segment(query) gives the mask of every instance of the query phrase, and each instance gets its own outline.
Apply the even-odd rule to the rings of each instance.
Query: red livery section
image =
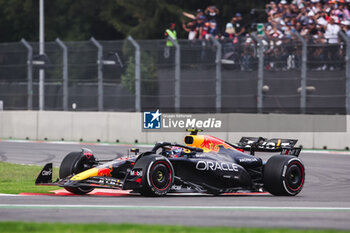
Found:
[[[220,149],[220,146],[224,147],[226,149],[233,149],[233,150],[235,149],[224,142],[224,141],[219,139],[215,137],[205,135],[204,138],[203,142],[200,146],[200,148],[205,149],[218,153]]]
[[[113,169],[112,165],[110,165],[109,168],[99,168],[98,171],[98,176],[107,176],[111,177],[112,176],[111,171],[112,173]]]

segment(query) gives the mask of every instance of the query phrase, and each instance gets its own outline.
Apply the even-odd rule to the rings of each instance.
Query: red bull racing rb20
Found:
[[[79,152],[70,152],[63,160],[59,169],[59,179],[52,183],[52,163],[46,164],[36,180],[36,185],[53,185],[63,187],[70,192],[76,194],[86,194],[97,188],[121,189],[128,190],[146,196],[162,196],[172,192],[185,193],[204,193],[218,195],[223,193],[242,192],[268,192],[275,195],[295,196],[302,190],[305,179],[305,169],[302,161],[298,158],[301,148],[295,147],[297,140],[291,139],[272,139],[248,137],[244,137],[235,145],[209,135],[198,135],[198,130],[192,130],[190,134],[184,137],[185,145],[175,144],[167,142],[156,143],[150,151],[139,153],[137,149],[130,150],[136,154],[112,160],[98,160],[90,149],[83,149]],[[254,155],[258,152],[280,152],[265,161]]]

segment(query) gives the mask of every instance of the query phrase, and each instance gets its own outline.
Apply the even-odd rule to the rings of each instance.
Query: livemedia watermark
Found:
[[[163,113],[158,109],[154,111],[143,112],[142,121],[142,131],[147,132],[183,132],[187,129],[195,128],[204,130],[206,132],[346,132],[347,124],[346,119],[346,115],[320,115],[286,114],[255,114],[233,113],[198,114],[186,113]]]

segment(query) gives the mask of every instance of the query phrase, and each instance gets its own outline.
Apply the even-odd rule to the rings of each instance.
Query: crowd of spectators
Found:
[[[195,15],[183,11],[183,15],[193,20],[187,23],[183,22],[183,29],[188,32],[188,39],[191,40],[200,39],[198,40],[207,39],[207,41],[211,35],[217,39],[226,37],[234,39],[244,34],[246,30],[243,23],[242,19],[242,15],[240,13],[236,13],[229,23],[227,23],[225,32],[221,33],[220,30],[220,19],[219,15],[220,13],[219,9],[215,6],[209,6],[203,11],[200,9],[198,9]]]
[[[185,16],[193,20],[187,24],[183,23],[183,28],[188,32],[189,32],[188,38],[189,40],[200,39],[200,40],[209,38],[209,35],[213,35],[214,37],[218,36],[219,32],[218,27],[219,14],[219,10],[214,6],[209,6],[203,11],[200,9],[197,10],[196,15],[191,14],[189,13],[183,12],[184,16]]]
[[[272,1],[266,5],[267,21],[263,29],[262,37],[270,42],[269,49],[264,52],[271,61],[268,65],[273,67],[278,59],[287,61],[285,68],[293,68],[297,65],[295,61],[298,54],[290,47],[288,49],[288,45],[292,40],[296,41],[295,34],[297,31],[305,39],[309,46],[308,53],[310,63],[308,68],[319,70],[323,70],[327,69],[332,70],[340,68],[339,61],[344,59],[344,50],[341,46],[338,34],[341,30],[350,38],[350,0],[293,0],[291,1],[283,0],[276,2]],[[293,64],[288,64],[288,61],[293,61]]]
[[[333,44],[338,43],[338,33],[341,29],[350,37],[349,24],[350,26],[350,12],[349,8],[350,4],[350,0],[293,0],[290,4],[286,0],[282,0],[278,3],[274,2],[273,1],[266,5],[266,10],[268,17],[268,22],[264,31],[266,35],[270,37],[281,38],[285,37],[290,38],[292,37],[294,31],[298,31],[301,35],[309,40],[309,42],[320,43],[326,43]]]
[[[337,59],[344,56],[344,50],[339,48],[339,39],[338,35],[339,31],[343,31],[350,38],[350,0],[276,0],[266,4],[265,11],[267,15],[267,22],[260,24],[261,28],[254,28],[253,31],[257,31],[257,35],[262,39],[265,46],[265,57],[266,69],[278,69],[276,60],[283,60],[283,65],[278,68],[285,69],[292,69],[299,65],[298,56],[300,61],[300,53],[294,52],[296,45],[289,45],[293,42],[298,41],[295,35],[297,31],[301,36],[305,38],[308,44],[320,45],[309,48],[308,54],[310,59],[315,61],[319,60],[332,62],[336,63]],[[230,54],[234,61],[241,64],[241,69],[251,69],[248,61],[254,58],[254,51],[250,49],[250,45],[254,43],[247,31],[244,21],[240,13],[234,13],[234,17],[229,22],[225,23],[225,30],[220,33],[219,26],[219,10],[214,6],[210,6],[203,11],[197,10],[196,15],[183,12],[185,16],[193,20],[187,23],[183,23],[183,29],[189,32],[188,39],[192,40],[199,39],[209,39],[209,36],[213,36],[218,39],[229,41],[229,51],[223,51]],[[311,63],[311,69],[328,69],[333,70],[337,65],[327,64],[327,65],[315,62],[314,67]],[[258,26],[260,22],[256,22]]]

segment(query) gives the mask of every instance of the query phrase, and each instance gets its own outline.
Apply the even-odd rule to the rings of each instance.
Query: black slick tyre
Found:
[[[267,162],[264,167],[263,178],[264,184],[264,188],[269,192],[274,195],[281,196],[294,196],[298,194],[302,189],[304,184],[305,178],[305,170],[304,166],[302,162],[299,158],[292,156],[281,155],[277,155],[271,157]]]
[[[84,166],[84,154],[83,156],[81,152],[72,152],[68,154],[67,154],[63,160],[60,166],[59,173],[59,178],[62,179],[68,177],[68,176],[77,174],[83,171],[89,169]],[[64,187],[66,190],[72,193],[81,195],[86,194],[92,191],[95,188],[85,187]]]
[[[141,195],[146,196],[151,196],[153,197],[166,195],[172,186],[174,182],[174,170],[172,165],[168,159],[164,157],[155,155],[150,155],[141,158],[135,165],[135,168],[142,168],[143,172],[142,183],[142,189],[137,190]]]

